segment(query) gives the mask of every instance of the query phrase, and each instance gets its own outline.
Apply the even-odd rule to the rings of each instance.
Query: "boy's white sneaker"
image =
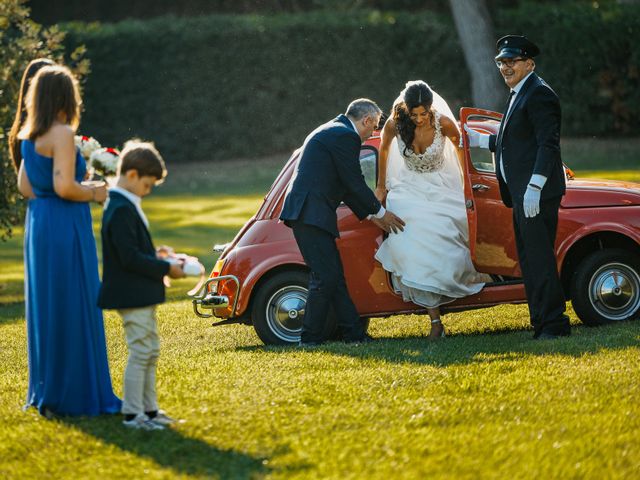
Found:
[[[158,410],[157,414],[152,418],[151,417],[151,421],[162,426],[168,426],[176,422],[176,420],[166,414],[166,412],[162,410]]]
[[[128,428],[137,429],[148,431],[159,430],[164,430],[165,428],[162,424],[156,423],[143,413],[135,415],[137,416],[130,420],[124,420],[123,425]]]

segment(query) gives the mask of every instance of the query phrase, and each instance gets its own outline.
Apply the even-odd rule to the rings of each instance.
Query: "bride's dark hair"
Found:
[[[416,126],[410,116],[411,110],[419,106],[423,106],[428,111],[432,111],[433,93],[427,84],[423,81],[418,80],[406,82],[405,88],[396,101],[393,107],[391,114],[395,122],[396,129],[405,145],[405,155],[407,148],[412,149]],[[434,126],[434,117],[431,113],[431,125]]]

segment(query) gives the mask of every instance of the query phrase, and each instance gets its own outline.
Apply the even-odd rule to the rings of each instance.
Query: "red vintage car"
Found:
[[[640,310],[640,184],[602,180],[580,180],[568,174],[567,191],[561,203],[556,248],[557,259],[565,294],[570,301],[583,324],[594,325],[637,318]],[[201,317],[217,317],[222,319],[213,325],[241,323],[253,326],[265,344],[287,344],[299,341],[307,294],[308,272],[290,229],[277,220],[299,153],[297,149],[282,169],[255,215],[247,221],[231,243],[225,245],[204,289],[193,301],[195,313]],[[494,281],[477,294],[457,300],[443,307],[443,313],[526,301],[513,235],[511,213],[501,202],[493,154],[487,150],[470,148],[464,134],[465,165],[465,196],[469,222],[472,259],[477,270],[491,275]],[[366,326],[370,317],[383,317],[424,311],[423,307],[405,301],[393,291],[389,276],[373,256],[383,240],[383,232],[370,221],[359,221],[346,205],[338,207],[338,223],[341,237],[338,241],[349,292]],[[479,109],[462,108],[459,122],[484,133],[497,133],[502,114]],[[360,158],[363,174],[372,190],[376,182],[379,136],[375,135],[362,145]],[[328,330],[335,329],[335,320],[330,316]]]

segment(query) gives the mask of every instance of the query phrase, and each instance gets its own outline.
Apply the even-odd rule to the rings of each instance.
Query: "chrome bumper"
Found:
[[[235,282],[236,290],[234,296],[233,306],[229,317],[230,319],[234,317],[238,300],[240,287],[240,283],[237,277],[233,275],[226,275],[208,279],[203,286],[199,294],[195,295],[192,301],[194,312],[198,317],[205,318],[210,318],[216,315],[213,313],[203,313],[199,308],[213,311],[218,308],[227,308],[229,305],[229,298],[225,295],[217,295],[214,293],[208,291],[208,286],[212,283],[222,280],[231,280]]]

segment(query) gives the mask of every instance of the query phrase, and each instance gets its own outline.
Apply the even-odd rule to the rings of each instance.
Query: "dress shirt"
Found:
[[[521,80],[511,91],[515,93],[511,98],[508,108],[503,117],[503,122],[506,122],[512,107],[522,87],[527,80],[533,73],[533,70]],[[546,177],[539,174],[533,174],[531,178],[530,182],[542,189],[546,181]],[[489,148],[489,134],[480,138],[480,148]],[[507,181],[501,155],[499,165],[500,171],[505,182]],[[506,126],[503,126],[503,133]]]

